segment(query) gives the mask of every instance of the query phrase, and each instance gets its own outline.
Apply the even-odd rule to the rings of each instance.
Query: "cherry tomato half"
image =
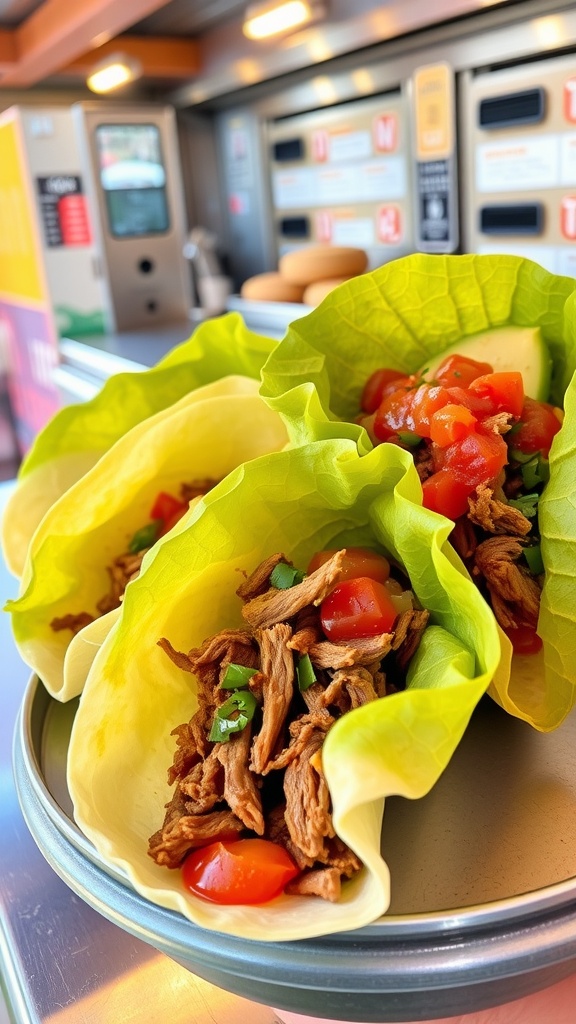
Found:
[[[267,902],[280,894],[288,882],[300,873],[298,868],[284,848],[267,840],[259,839],[242,839],[231,842],[216,842],[192,852],[185,860],[182,869],[182,876],[185,887],[198,896],[210,901],[228,905],[239,904],[258,904]]]
[[[511,447],[516,448],[527,454],[541,451],[544,457],[548,456],[553,437],[560,429],[561,425],[551,405],[539,402],[530,398],[526,398],[520,417],[520,423],[510,440]]]
[[[339,582],[350,579],[361,577],[368,577],[383,583],[388,579],[390,572],[390,564],[385,557],[370,549],[352,547],[348,547],[344,556],[340,575]],[[337,549],[331,549],[316,553],[311,559],[306,572],[311,574],[333,556]]]
[[[364,387],[361,399],[361,409],[366,413],[370,414],[375,412],[380,404],[384,396],[384,392],[392,382],[399,383],[401,379],[405,381],[407,377],[400,371],[390,369],[382,368],[376,370],[369,378]]]
[[[329,640],[336,641],[349,640],[386,633],[390,631],[397,616],[396,610],[391,600],[389,592],[382,583],[366,577],[345,580],[338,584],[323,601],[320,607],[320,616],[322,627]]]

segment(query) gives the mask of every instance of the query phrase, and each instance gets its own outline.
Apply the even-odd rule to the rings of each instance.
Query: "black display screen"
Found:
[[[105,195],[110,231],[113,236],[119,238],[131,238],[167,232],[169,225],[169,220],[166,190],[166,174],[161,152],[160,133],[157,126],[149,124],[110,124],[96,127],[96,137],[101,185]]]

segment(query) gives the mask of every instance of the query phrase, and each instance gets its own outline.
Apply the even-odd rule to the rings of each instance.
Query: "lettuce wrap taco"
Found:
[[[203,927],[258,940],[292,940],[359,927],[378,918],[389,906],[390,877],[379,846],[385,796],[398,793],[412,799],[425,795],[444,770],[500,660],[500,645],[495,619],[446,540],[451,525],[418,504],[419,482],[410,455],[398,448],[383,445],[360,458],[354,440],[338,439],[286,450],[248,462],[203,498],[203,514],[151,551],[145,573],[128,588],[120,617],[94,659],[75,719],[68,757],[68,780],[76,821],[104,858],[123,869],[136,889],[154,903],[176,910]],[[186,877],[190,851],[211,840],[199,853],[210,857],[213,841],[238,856],[230,836],[273,845],[296,864],[288,891],[269,899],[260,887],[263,869],[252,875],[250,902],[235,890],[226,904]],[[344,586],[374,582],[339,575],[350,548],[366,549],[389,569],[409,605],[382,624],[378,615],[369,635],[345,641],[327,622]],[[409,651],[403,643],[411,622],[415,623]],[[326,635],[318,638],[318,621]]]
[[[139,572],[149,550],[199,512],[198,499],[243,462],[283,447],[287,442],[287,433],[279,416],[267,408],[258,395],[258,382],[248,377],[230,376],[196,389],[177,402],[132,428],[50,507],[32,537],[17,599],[5,606],[11,614],[13,633],[22,658],[40,677],[51,695],[64,702],[80,692],[93,656],[117,616],[126,587]]]
[[[451,540],[491,605],[503,630],[503,665],[489,692],[506,710],[544,731],[556,728],[574,705],[576,676],[572,661],[576,624],[573,613],[576,579],[572,570],[575,524],[567,484],[574,444],[574,371],[576,367],[576,285],[573,279],[552,275],[531,261],[512,256],[413,256],[403,258],[336,288],[314,312],[293,323],[263,369],[263,396],[270,406],[281,413],[295,442],[343,435],[355,439],[361,452],[390,441],[412,452],[422,483],[424,505],[456,522]]]
[[[29,543],[44,514],[56,500],[84,475],[113,444],[138,423],[171,405],[196,388],[233,373],[258,379],[261,366],[277,342],[249,331],[239,314],[231,313],[200,325],[189,340],[176,347],[150,370],[117,374],[110,378],[91,401],[62,408],[36,438],[19,471],[17,488],[8,501],[2,521],[1,542],[7,566],[16,577],[21,576]]]

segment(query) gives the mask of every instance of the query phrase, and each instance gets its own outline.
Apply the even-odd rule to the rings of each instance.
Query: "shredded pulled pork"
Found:
[[[522,545],[516,537],[497,536],[490,538],[479,545],[475,553],[476,570],[486,581],[495,615],[503,629],[516,628],[521,625],[535,627],[538,619],[540,599],[540,586],[538,581],[528,570],[516,564],[524,551]]]
[[[473,523],[479,526],[488,533],[501,535],[524,536],[530,532],[532,525],[520,510],[502,501],[494,499],[492,489],[484,485],[476,487],[476,497],[468,499],[469,508],[468,519]]]
[[[224,630],[188,652],[177,651],[165,637],[157,643],[179,668],[197,676],[197,708],[190,721],[173,730],[177,745],[167,780],[177,788],[167,807],[163,826],[149,840],[149,854],[159,865],[178,867],[190,851],[211,839],[248,834],[262,836],[284,846],[302,873],[286,891],[335,901],[340,897],[342,881],[362,868],[358,859],[333,832],[330,795],[322,770],[322,744],[336,718],[397,688],[387,683],[383,667],[391,657],[396,675],[400,661],[405,664],[415,649],[428,619],[428,613],[414,609],[399,616],[394,632],[343,643],[329,643],[322,630],[318,605],[338,579],[345,551],[338,552],[302,582],[282,591],[270,586],[270,575],[279,562],[290,564],[283,554],[274,554],[259,565],[238,587],[248,628]],[[252,721],[225,741],[211,741],[210,734],[216,712],[231,694],[220,686],[230,663],[255,670],[246,687],[258,702]],[[308,654],[317,680],[300,692],[294,659]]]
[[[119,555],[106,568],[109,578],[109,590],[96,604],[97,616],[84,612],[54,618],[49,624],[54,631],[71,630],[75,635],[96,617],[104,615],[120,606],[128,583],[139,576],[142,561],[149,548],[145,548],[135,553],[127,551]],[[180,488],[180,497],[182,501],[189,503],[204,495],[219,482],[210,478],[182,484]]]

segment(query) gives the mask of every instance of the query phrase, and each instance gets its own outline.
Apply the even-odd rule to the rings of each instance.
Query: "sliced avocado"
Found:
[[[423,376],[428,380],[432,380],[441,362],[450,355],[459,354],[490,364],[495,372],[518,371],[522,373],[525,395],[540,401],[547,401],[549,396],[552,363],[547,346],[538,327],[522,327],[514,325],[504,326],[466,337],[451,346],[427,363]]]

